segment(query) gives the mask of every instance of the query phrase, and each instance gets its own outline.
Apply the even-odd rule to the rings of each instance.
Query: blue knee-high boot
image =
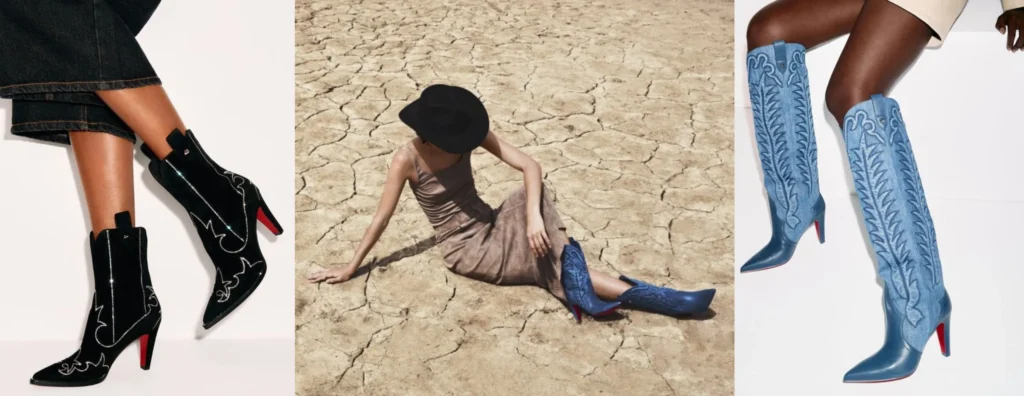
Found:
[[[943,355],[949,356],[949,326],[951,303],[944,286],[935,233],[916,163],[897,102],[878,94],[853,107],[844,118],[844,137],[850,164],[869,236],[878,264],[878,272],[884,283],[884,308],[886,316],[886,336],[884,344],[879,351],[856,366],[845,375],[844,382],[883,382],[907,377],[916,370],[924,347],[934,331],[938,333]]]
[[[620,307],[621,303],[603,301],[597,296],[591,280],[582,248],[573,238],[569,238],[569,244],[565,245],[561,257],[561,279],[566,299],[577,322],[581,322],[581,310],[594,317],[603,316],[611,313]]]
[[[813,222],[816,226],[819,242],[824,243],[824,220],[825,204],[819,191],[817,169],[817,152],[810,103],[807,70],[804,59],[806,49],[801,45],[779,41],[772,45],[760,47],[750,52],[747,57],[748,74],[756,140],[762,166],[764,182],[769,200],[772,228],[772,236],[768,244],[741,266],[741,272],[757,271],[777,267],[789,261],[800,238]]]

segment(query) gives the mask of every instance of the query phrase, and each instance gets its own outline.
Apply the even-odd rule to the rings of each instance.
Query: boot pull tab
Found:
[[[786,42],[781,40],[780,40],[773,43],[773,49],[774,47],[776,65],[781,73],[782,72],[786,71],[786,62],[787,58],[786,53]]]
[[[132,224],[131,215],[129,211],[118,212],[114,217],[115,219],[115,224],[118,230],[125,232],[130,231],[134,228]]]
[[[187,149],[188,144],[186,135],[178,129],[174,129],[166,138],[167,143],[171,148],[173,152],[181,154],[183,156],[190,154]]]
[[[885,115],[884,97],[880,94],[873,94],[870,99],[872,103],[875,113],[876,118],[881,126],[886,127],[886,123],[887,123]]]

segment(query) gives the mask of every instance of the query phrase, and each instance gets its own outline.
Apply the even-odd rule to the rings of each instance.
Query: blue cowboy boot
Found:
[[[824,243],[824,220],[825,204],[819,191],[817,171],[817,152],[810,104],[807,70],[804,59],[805,49],[802,45],[778,41],[772,45],[760,47],[750,52],[747,57],[749,85],[756,139],[768,197],[772,227],[772,236],[768,244],[741,266],[741,272],[764,270],[782,265],[790,260],[801,237],[811,224],[815,224],[819,241]]]
[[[619,279],[633,286],[616,299],[627,306],[651,312],[658,313],[669,316],[677,316],[700,313],[707,311],[716,292],[715,288],[691,292],[675,290],[670,288],[656,286],[620,275]]]
[[[886,317],[886,340],[879,351],[856,366],[845,375],[844,382],[883,382],[907,377],[916,370],[924,347],[934,331],[938,333],[943,354],[949,356],[949,330],[951,303],[944,286],[935,233],[916,163],[897,102],[879,95],[873,95],[871,99],[854,106],[844,118],[844,136],[849,160],[868,233],[878,264],[878,274],[884,282],[884,302]]]
[[[562,270],[561,279],[567,300],[571,307],[572,312],[577,322],[581,321],[581,310],[594,317],[606,315],[614,311],[620,307],[621,303],[617,302],[607,302],[597,297],[590,277],[583,252],[578,242],[571,238],[561,254]]]

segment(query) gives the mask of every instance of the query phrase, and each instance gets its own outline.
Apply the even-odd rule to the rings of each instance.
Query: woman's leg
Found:
[[[902,8],[893,4],[886,0],[867,0],[855,24],[830,80],[826,93],[826,104],[832,115],[841,123],[847,111],[855,105],[869,99],[872,94],[886,94],[905,71],[909,68],[922,52],[933,35],[932,30],[922,21]]]
[[[808,49],[850,32],[865,2],[864,0],[835,0],[831,1],[809,0],[778,0],[763,8],[752,18],[748,25],[747,36],[748,51],[780,40],[800,44]]]
[[[102,230],[115,228],[114,219],[116,213],[127,211],[131,213],[134,225],[133,152],[132,142],[107,133],[95,132],[69,132],[71,144],[79,171],[90,217],[92,230],[95,237]]]
[[[173,151],[166,141],[167,135],[176,129],[183,133],[187,130],[163,88],[159,85],[151,85],[143,87],[108,91],[97,91],[96,94],[138,135],[160,160],[165,157]]]
[[[593,269],[588,269],[589,274],[597,295],[604,300],[612,301],[616,299],[623,293],[629,289],[631,285],[615,277]]]

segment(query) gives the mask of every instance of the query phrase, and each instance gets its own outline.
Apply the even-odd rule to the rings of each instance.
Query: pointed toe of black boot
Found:
[[[52,387],[77,387],[94,385],[102,382],[106,377],[107,372],[109,368],[105,361],[98,361],[95,367],[87,367],[93,370],[77,371],[81,366],[75,364],[75,355],[49,366],[35,373],[29,381],[32,385]]]
[[[250,262],[242,257],[237,265],[229,269],[218,267],[214,287],[204,313],[203,322],[204,329],[210,329],[241,305],[259,286],[266,274],[267,267],[264,261]]]

